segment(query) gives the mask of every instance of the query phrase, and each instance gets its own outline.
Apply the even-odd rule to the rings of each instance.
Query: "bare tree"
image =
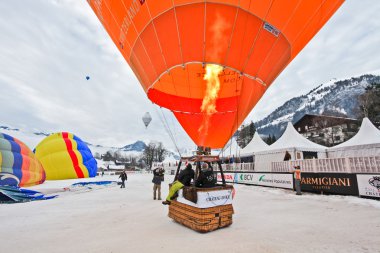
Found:
[[[152,167],[153,162],[161,162],[164,160],[167,153],[167,150],[166,150],[161,142],[157,143],[153,142],[150,142],[143,152],[143,158],[142,158],[147,166],[148,166],[150,170]]]
[[[167,152],[167,150],[166,150],[161,142],[160,141],[156,147],[156,158],[157,162],[163,162],[164,158],[165,159]]]

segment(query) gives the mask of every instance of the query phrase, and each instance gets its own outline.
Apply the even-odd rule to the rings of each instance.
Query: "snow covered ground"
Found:
[[[380,252],[380,201],[340,196],[324,196],[309,194],[297,196],[292,191],[251,186],[235,185],[236,191],[234,202],[234,223],[229,227],[205,234],[200,234],[178,224],[167,217],[167,206],[163,206],[160,201],[152,199],[152,174],[130,174],[125,190],[115,186],[93,188],[80,191],[62,191],[62,188],[79,181],[110,180],[117,180],[117,176],[106,176],[102,178],[58,181],[47,181],[42,185],[31,188],[47,192],[56,192],[61,195],[56,199],[17,204],[0,204],[0,252],[68,252],[72,253],[81,252],[200,252],[344,252]],[[172,176],[166,176],[163,186],[163,196],[168,193],[167,183],[172,180]]]

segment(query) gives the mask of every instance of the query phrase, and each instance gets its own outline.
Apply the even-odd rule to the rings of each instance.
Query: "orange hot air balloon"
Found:
[[[215,148],[223,147],[228,140],[256,104],[273,81],[321,28],[342,4],[345,0],[186,0],[88,0],[89,4],[136,75],[151,101],[172,111],[187,133],[197,145]]]

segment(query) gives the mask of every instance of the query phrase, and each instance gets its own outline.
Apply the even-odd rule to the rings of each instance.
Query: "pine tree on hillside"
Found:
[[[275,135],[273,135],[269,134],[269,136],[265,138],[263,138],[263,141],[267,143],[269,145],[274,144],[272,143],[276,142],[277,139],[276,139]]]
[[[237,142],[240,147],[243,148],[251,141],[256,131],[256,128],[252,120],[249,125],[245,126],[246,125],[242,125],[239,131],[238,137],[237,138]]]
[[[356,114],[355,116],[359,119],[361,119],[365,117],[368,117],[371,121],[372,122],[376,124],[380,124],[380,83],[374,83],[368,86],[367,86],[364,93],[358,96],[358,100],[360,107],[357,111],[356,109]]]

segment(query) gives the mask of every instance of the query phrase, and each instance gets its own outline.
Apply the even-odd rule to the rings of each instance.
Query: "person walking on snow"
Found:
[[[125,181],[127,181],[127,174],[125,170],[122,170],[124,171],[120,174],[119,178],[121,178],[122,182],[120,189],[121,188],[125,188]]]

